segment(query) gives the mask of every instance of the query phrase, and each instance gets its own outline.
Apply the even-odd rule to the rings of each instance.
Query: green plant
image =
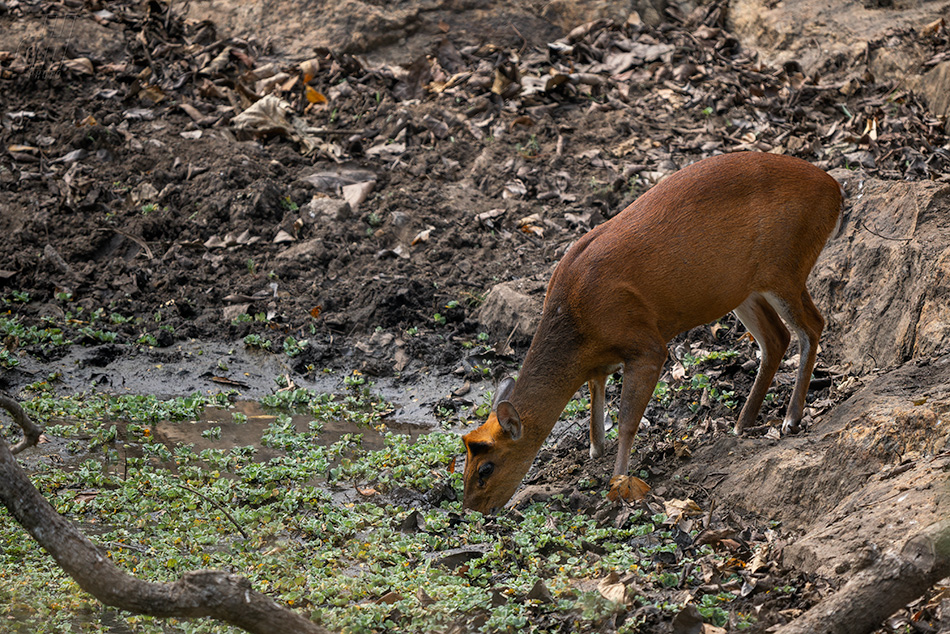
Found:
[[[305,348],[309,345],[309,341],[305,339],[298,340],[291,336],[287,336],[283,343],[283,351],[290,357],[295,357],[302,353]]]
[[[0,348],[0,366],[7,368],[11,368],[19,365],[19,361],[15,355],[5,348]]]
[[[531,134],[526,142],[516,144],[516,149],[524,158],[536,158],[541,152],[541,147],[535,134]]]
[[[136,341],[137,344],[142,345],[147,345],[155,348],[158,344],[157,338],[148,333],[143,333]]]
[[[270,350],[272,344],[269,340],[263,339],[260,335],[251,333],[245,336],[243,340],[246,347],[253,348],[258,348],[262,350]]]
[[[158,209],[158,205],[154,203],[148,203],[141,206],[141,211],[142,215],[147,215],[152,212],[156,211]]]
[[[281,207],[287,211],[294,212],[299,211],[299,206],[293,201],[289,195],[287,195],[280,199]]]

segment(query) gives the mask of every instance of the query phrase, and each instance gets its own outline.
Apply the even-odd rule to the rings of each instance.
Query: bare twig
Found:
[[[249,535],[245,531],[230,513],[228,510],[211,498],[205,495],[199,491],[185,484],[180,481],[176,481],[176,485],[197,495],[214,506],[224,514],[242,535],[245,539],[249,539]]]

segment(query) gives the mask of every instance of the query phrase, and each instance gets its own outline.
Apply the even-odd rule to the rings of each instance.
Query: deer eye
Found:
[[[479,480],[483,481],[489,477],[493,473],[495,466],[493,462],[487,462],[478,467],[478,474]]]

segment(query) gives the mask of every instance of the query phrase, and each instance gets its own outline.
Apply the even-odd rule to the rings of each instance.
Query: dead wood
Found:
[[[860,571],[835,594],[827,598],[799,618],[777,630],[776,634],[863,634],[873,632],[892,614],[921,596],[932,586],[950,574],[950,520],[944,520],[933,525],[907,541],[900,551],[888,551],[870,566]]]
[[[17,454],[28,447],[36,445],[42,433],[43,429],[35,424],[30,418],[17,401],[4,392],[0,392],[0,406],[7,410],[13,419],[20,427],[23,433],[23,439],[8,450],[13,454]]]
[[[246,578],[218,570],[204,570],[189,572],[174,583],[154,583],[141,580],[118,569],[109,559],[106,553],[86,537],[56,511],[32,484],[5,442],[0,439],[0,498],[11,514],[82,588],[105,604],[134,613],[162,617],[196,618],[211,617],[239,627],[249,632],[263,634],[321,634],[326,631],[307,619],[253,589]],[[8,396],[0,395],[0,403],[25,430],[25,439],[16,445],[34,444],[39,435],[38,429],[15,401]]]

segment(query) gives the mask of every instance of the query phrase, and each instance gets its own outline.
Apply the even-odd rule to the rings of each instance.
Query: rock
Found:
[[[283,230],[279,230],[275,237],[272,241],[276,244],[286,243],[295,241],[295,238],[287,232]]]
[[[538,325],[546,286],[545,282],[524,279],[498,284],[491,289],[484,303],[474,315],[482,330],[488,332],[497,342],[504,343],[511,335],[511,342],[521,344],[529,342]]]
[[[920,78],[917,90],[921,92],[930,110],[939,117],[946,117],[950,112],[950,61],[945,61],[938,64]]]
[[[326,249],[322,239],[316,238],[294,244],[277,255],[277,259],[285,259],[300,260],[305,262],[311,260],[320,260],[326,253]]]
[[[304,218],[313,221],[327,220],[340,221],[345,220],[350,217],[352,211],[349,203],[344,200],[335,199],[322,196],[313,196],[310,202],[304,205],[301,211]]]
[[[950,248],[950,226],[939,219],[945,217],[947,185],[929,182],[880,181],[852,171],[840,169],[831,174],[845,185],[848,211],[838,235],[831,238],[812,273],[809,289],[828,322],[821,342],[835,341],[835,356],[856,369],[891,368],[906,360],[950,348],[950,326],[946,298],[950,289]],[[908,307],[920,307],[920,313]]]

